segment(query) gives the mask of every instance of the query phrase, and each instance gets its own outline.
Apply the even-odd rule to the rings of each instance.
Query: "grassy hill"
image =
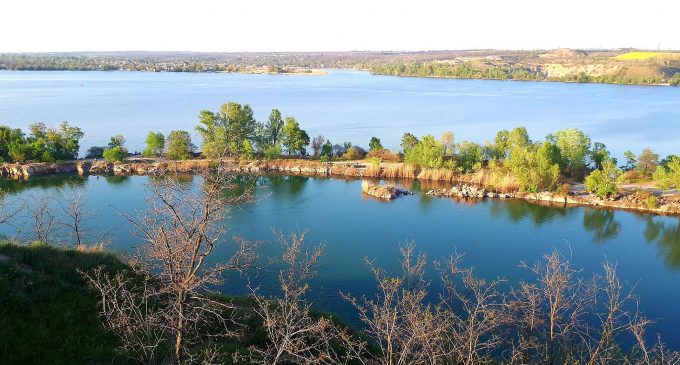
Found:
[[[94,293],[88,289],[84,280],[77,270],[89,270],[102,265],[110,272],[124,270],[128,266],[111,254],[100,252],[88,252],[53,248],[40,243],[27,246],[18,246],[0,242],[0,359],[2,364],[110,364],[127,363],[126,359],[120,358],[116,353],[117,339],[105,330],[98,316],[98,301]]]

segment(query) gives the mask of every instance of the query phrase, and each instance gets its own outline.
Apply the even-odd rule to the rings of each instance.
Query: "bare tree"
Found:
[[[150,193],[147,211],[135,215],[125,214],[126,219],[136,228],[143,243],[140,247],[138,259],[144,272],[152,273],[157,290],[147,295],[160,298],[156,304],[162,307],[164,332],[172,335],[173,361],[177,364],[195,360],[190,352],[191,345],[213,335],[224,337],[236,335],[229,325],[233,324],[233,318],[227,314],[234,308],[227,303],[210,299],[206,294],[210,287],[223,282],[223,274],[227,271],[242,271],[254,266],[256,258],[256,245],[244,239],[235,237],[231,255],[225,260],[215,263],[209,263],[209,258],[223,239],[226,231],[225,223],[230,207],[249,199],[251,193],[231,194],[227,191],[231,187],[230,178],[219,166],[216,172],[203,175],[202,189],[197,192],[190,186],[170,177],[156,177],[147,185]],[[102,308],[121,305],[117,296],[107,296],[100,290],[102,297]],[[205,333],[206,322],[213,327],[219,323],[221,329],[218,334]],[[127,313],[136,307],[128,305],[123,312]],[[96,288],[101,278],[91,284]],[[149,318],[151,324],[159,323],[155,319]],[[136,300],[144,302],[145,294]]]
[[[445,334],[444,318],[439,308],[426,304],[427,288],[428,284],[423,279],[426,260],[424,255],[414,255],[414,245],[408,244],[401,250],[403,275],[398,277],[390,277],[367,260],[378,284],[378,294],[372,299],[365,297],[358,299],[346,294],[341,295],[358,310],[360,319],[366,327],[365,332],[379,349],[379,355],[367,362],[384,365],[427,364],[437,363],[444,355],[441,347]]]
[[[538,356],[537,360],[546,364],[562,363],[571,359],[575,356],[571,344],[587,336],[587,328],[584,317],[594,302],[594,297],[596,286],[594,281],[586,281],[578,277],[579,271],[573,267],[570,261],[557,251],[553,251],[550,255],[546,255],[542,261],[530,266],[523,263],[520,266],[529,269],[536,277],[536,283],[521,282],[519,290],[512,291],[515,299],[512,305],[519,315],[519,320],[513,323],[520,324],[540,325],[538,328],[517,328],[518,332],[524,334],[523,340],[531,342],[520,343],[515,349],[522,353],[521,358],[532,359],[531,349],[536,350],[533,354]]]
[[[31,198],[32,202],[32,207],[30,211],[30,216],[32,224],[34,240],[39,242],[50,243],[53,241],[54,235],[58,228],[58,222],[56,217],[50,204],[54,199],[54,197],[45,193],[44,195],[35,195]]]
[[[245,361],[252,364],[342,364],[357,358],[356,354],[362,351],[364,343],[352,337],[349,332],[335,324],[327,317],[313,314],[310,303],[304,298],[309,289],[309,280],[315,276],[319,259],[323,254],[323,246],[314,247],[306,251],[304,245],[306,232],[298,234],[292,234],[288,237],[279,232],[278,238],[283,249],[282,262],[284,266],[279,272],[278,279],[281,295],[272,297],[260,295],[257,288],[252,289],[257,304],[256,313],[262,320],[262,325],[267,335],[268,343],[263,348],[252,347],[249,357]],[[343,345],[345,349],[339,350],[339,345]]]
[[[319,156],[321,152],[323,146],[326,142],[326,140],[322,135],[318,135],[312,139],[311,147],[312,147],[314,156]]]
[[[637,314],[631,314],[627,308],[627,304],[631,302],[637,303],[637,299],[634,295],[631,289],[624,291],[624,287],[619,278],[616,272],[616,267],[607,261],[604,265],[604,285],[598,285],[598,291],[603,294],[604,308],[603,312],[597,314],[599,325],[594,336],[595,343],[588,346],[588,351],[589,358],[587,362],[588,365],[613,363],[616,358],[620,354],[621,350],[616,341],[616,337],[620,334],[628,331],[635,325],[632,320]]]
[[[84,204],[87,196],[83,189],[75,189],[75,188],[69,191],[61,191],[65,201],[60,201],[60,208],[64,214],[64,218],[60,220],[59,224],[71,232],[77,246],[85,246],[90,230],[86,227],[85,220],[94,216],[94,213],[85,209]]]
[[[443,293],[441,297],[442,306],[446,309],[447,316],[446,351],[449,361],[467,365],[488,363],[493,361],[493,351],[497,349],[503,344],[502,327],[508,323],[507,310],[498,287],[504,281],[499,279],[488,282],[482,278],[475,278],[473,268],[461,268],[462,255],[456,253],[444,262],[437,262],[436,266],[443,281]]]
[[[0,191],[0,225],[6,224],[12,220],[16,216],[20,213],[23,208],[23,205],[21,205],[10,207],[10,204],[7,203],[6,196],[4,192]]]

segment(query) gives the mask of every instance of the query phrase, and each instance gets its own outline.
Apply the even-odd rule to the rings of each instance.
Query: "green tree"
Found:
[[[150,131],[146,139],[146,147],[142,154],[146,157],[158,157],[162,155],[164,151],[165,147],[165,136],[160,132],[156,132]]]
[[[106,148],[107,147],[99,146],[93,146],[89,148],[88,147],[85,158],[90,159],[94,159],[103,158],[103,153]]]
[[[258,125],[254,118],[252,108],[248,105],[243,105],[233,102],[222,104],[218,112],[213,112],[206,110],[199,112],[199,123],[195,129],[201,135],[203,142],[201,149],[202,153],[207,157],[216,157],[228,155],[239,155],[242,150],[243,143],[246,139],[252,141],[256,139],[256,132],[258,129]]]
[[[613,161],[609,160],[605,160],[602,164],[602,169],[595,170],[586,177],[585,184],[586,188],[601,198],[605,198],[615,194],[617,192],[618,184],[618,179],[622,172],[618,169]]]
[[[670,160],[666,165],[659,165],[656,170],[653,176],[657,187],[665,191],[676,188],[680,188],[680,157],[672,156]]]
[[[481,169],[483,160],[483,149],[481,145],[467,141],[463,141],[458,147],[458,153],[456,157],[456,162],[458,167],[460,171],[465,172],[473,172]]]
[[[51,148],[56,159],[63,160],[77,159],[80,147],[79,142],[81,138],[85,135],[80,128],[69,125],[69,123],[65,121],[60,124],[59,130],[47,129],[47,139],[49,144],[49,148]]]
[[[281,114],[277,109],[272,109],[264,129],[266,138],[266,143],[269,145],[277,145],[280,141],[281,134],[284,124]]]
[[[167,140],[167,145],[165,153],[168,158],[175,160],[184,160],[190,158],[195,149],[195,147],[192,142],[190,134],[187,131],[177,130],[169,133]]]
[[[529,137],[527,129],[524,127],[517,127],[512,130],[513,131],[505,130],[498,131],[495,137],[493,149],[493,157],[497,159],[506,159],[515,148],[526,148],[531,145],[531,141]]]
[[[632,170],[636,168],[637,160],[636,156],[632,151],[628,150],[624,153],[624,157],[626,160],[625,170]]]
[[[401,145],[400,145],[404,153],[408,152],[412,148],[419,143],[419,141],[417,137],[412,134],[407,132],[403,136],[401,141]]]
[[[117,134],[111,138],[108,144],[108,148],[121,147],[123,147],[126,141],[123,135]]]
[[[655,153],[649,148],[646,148],[639,154],[636,169],[645,175],[651,176],[655,170],[659,159],[659,155]]]
[[[333,155],[333,146],[331,142],[327,140],[325,144],[322,147],[321,152],[321,156],[324,157],[324,156],[328,158],[329,159],[331,159]]]
[[[557,187],[560,173],[559,160],[560,155],[558,147],[553,143],[547,141],[540,145],[534,146],[517,147],[513,149],[507,162],[508,167],[519,184],[521,190],[531,192],[546,191],[554,191]]]
[[[443,157],[444,151],[444,146],[431,135],[426,135],[414,146],[405,153],[405,162],[411,164],[421,167],[436,168],[444,167],[445,165]]]
[[[6,127],[0,127],[0,161],[11,161],[15,162],[36,161],[40,161],[49,162],[59,160],[70,160],[78,158],[79,148],[79,141],[83,137],[83,133],[80,128],[72,126],[67,122],[62,122],[59,128],[49,128],[43,123],[34,123],[29,126],[30,134],[27,138],[20,129],[13,129]]]
[[[375,137],[371,137],[370,141],[369,142],[369,151],[381,150],[384,148],[383,147],[379,138]]]
[[[9,127],[5,126],[0,126],[0,163],[3,162],[14,161],[10,156],[10,146],[17,143],[22,145],[26,144],[23,132],[19,129],[13,129]]]
[[[663,159],[659,161],[659,165],[664,167],[668,169],[668,165],[673,159],[680,158],[680,156],[674,155],[668,155]]]
[[[282,134],[282,144],[287,149],[288,155],[297,154],[305,154],[306,148],[310,143],[310,139],[307,133],[301,129],[298,122],[292,117],[285,117],[285,123]]]
[[[555,142],[561,153],[561,166],[570,176],[577,177],[582,176],[585,165],[585,158],[589,153],[591,142],[590,138],[584,133],[578,129],[574,128],[570,128],[556,132],[554,137]]]
[[[532,143],[529,137],[527,129],[524,127],[516,127],[509,133],[508,138],[508,151],[511,151],[516,148],[521,148],[530,146]]]
[[[591,151],[590,150],[591,159],[596,170],[597,169],[602,169],[602,165],[605,160],[612,160],[612,162],[616,162],[610,157],[610,153],[607,150],[605,144],[599,142],[595,142]]]
[[[241,154],[240,156],[241,158],[250,160],[254,158],[255,154],[255,150],[250,140],[246,139],[243,142]]]

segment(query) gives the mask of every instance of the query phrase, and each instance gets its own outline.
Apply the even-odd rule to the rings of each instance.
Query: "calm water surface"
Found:
[[[528,274],[517,266],[522,261],[533,263],[556,248],[572,257],[574,264],[584,269],[584,277],[600,271],[605,259],[616,263],[620,274],[640,295],[642,312],[658,321],[650,333],[661,332],[669,344],[680,348],[680,222],[678,218],[585,208],[556,208],[515,201],[486,200],[473,203],[430,197],[419,194],[384,203],[361,195],[360,181],[317,178],[272,176],[257,178],[256,202],[244,205],[232,212],[229,235],[240,235],[252,240],[264,240],[264,255],[275,254],[272,230],[293,231],[309,229],[309,243],[325,243],[326,253],[312,292],[320,308],[336,312],[353,321],[351,309],[338,297],[338,290],[359,295],[373,292],[374,284],[363,258],[375,259],[378,265],[396,271],[399,245],[412,240],[431,260],[448,256],[457,251],[465,254],[465,262],[486,278],[503,277],[513,286]],[[39,178],[26,181],[0,180],[0,188],[10,193],[9,201],[29,201],[40,194],[53,194],[55,204],[74,187],[86,189],[88,210],[97,214],[88,221],[93,234],[106,234],[113,242],[111,248],[129,251],[138,244],[131,229],[118,213],[144,209],[146,177],[74,177]],[[30,237],[30,225],[24,216],[11,227],[3,227],[1,232],[10,236]],[[246,293],[241,280],[233,279],[220,289],[229,294]],[[256,281],[266,283],[273,279],[272,272],[262,272]],[[199,188],[201,179],[188,176],[185,182]],[[439,286],[430,264],[429,270],[435,292]],[[418,182],[405,185],[418,192]],[[219,251],[218,258],[226,257],[226,251]],[[243,184],[254,179],[242,177]]]
[[[476,80],[433,79],[372,76],[364,72],[332,71],[326,76],[219,74],[211,73],[76,72],[0,71],[0,123],[25,128],[30,122],[43,121],[56,125],[63,119],[82,127],[86,134],[82,147],[105,144],[112,134],[123,133],[131,149],[141,150],[147,131],[193,130],[200,109],[216,110],[222,102],[233,101],[251,104],[259,120],[265,120],[272,108],[279,108],[284,115],[296,116],[311,136],[321,134],[335,142],[348,141],[365,146],[372,135],[379,136],[387,147],[397,148],[402,134],[407,131],[420,135],[430,133],[439,136],[444,130],[453,130],[457,141],[467,139],[481,143],[492,138],[497,130],[525,125],[533,138],[540,139],[557,129],[577,127],[587,132],[594,140],[604,142],[619,158],[626,149],[637,151],[650,146],[663,156],[673,153],[677,154],[680,137],[680,88]]]

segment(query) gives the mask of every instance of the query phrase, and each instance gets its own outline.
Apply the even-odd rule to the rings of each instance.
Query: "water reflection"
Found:
[[[492,199],[490,202],[490,214],[495,217],[508,216],[513,222],[518,222],[525,219],[529,219],[536,227],[553,220],[557,217],[566,217],[576,212],[576,210],[567,207],[544,204],[531,203],[519,200],[500,200]]]
[[[52,177],[37,177],[29,179],[8,179],[0,178],[0,189],[1,191],[10,195],[18,194],[26,190],[32,189],[49,190],[67,188],[73,188],[86,185],[87,177],[76,175],[65,175],[58,178]]]
[[[130,181],[130,176],[124,175],[104,175],[103,177],[106,181],[107,183],[111,185],[118,186],[128,185]],[[99,176],[96,176],[97,179],[99,179]]]
[[[621,227],[620,223],[614,219],[615,215],[615,212],[611,210],[593,209],[588,209],[584,211],[583,222],[583,227],[588,231],[593,232],[593,242],[601,242],[616,238],[620,231]]]
[[[268,187],[268,189],[275,198],[280,198],[284,197],[287,198],[300,196],[310,178],[306,176],[292,175],[287,176],[281,175],[269,175],[261,178],[261,185]]]
[[[656,217],[648,215],[643,218],[646,224],[644,231],[644,237],[648,243],[652,243],[657,245],[660,255],[664,257],[667,264],[673,267],[680,267],[680,220],[673,222],[665,222],[662,217]]]

